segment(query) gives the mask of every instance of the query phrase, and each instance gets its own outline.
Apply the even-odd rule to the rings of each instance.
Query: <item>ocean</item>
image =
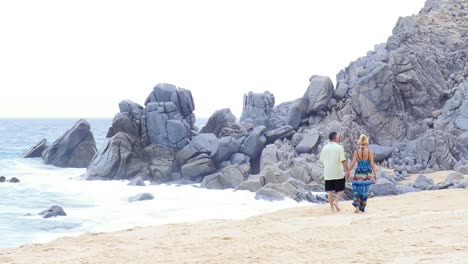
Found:
[[[0,176],[4,176],[8,179],[15,177],[19,179],[20,183],[0,182],[0,248],[16,247],[26,243],[44,243],[63,236],[76,236],[86,232],[110,232],[140,226],[151,226],[172,223],[188,222],[209,219],[240,219],[285,208],[306,205],[292,200],[273,202],[254,199],[255,194],[248,191],[210,190],[188,185],[184,186],[168,185],[127,186],[128,181],[83,181],[80,176],[84,173],[85,169],[60,168],[44,164],[41,158],[25,159],[18,157],[44,137],[51,143],[74,125],[78,119],[0,119]],[[87,119],[91,125],[98,149],[104,144],[107,131],[112,119]],[[36,214],[53,205],[58,205],[63,207],[67,215],[45,219]],[[128,197],[147,191],[155,196],[154,200],[129,203]],[[200,119],[196,124],[200,129],[206,119]]]

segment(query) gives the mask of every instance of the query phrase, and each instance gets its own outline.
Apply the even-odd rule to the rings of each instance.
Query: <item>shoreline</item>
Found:
[[[196,222],[163,225],[154,227],[138,227],[110,233],[89,233],[74,237],[63,237],[45,244],[26,244],[17,248],[0,250],[0,263],[49,263],[53,262],[80,263],[278,263],[347,262],[364,261],[368,262],[421,263],[449,262],[460,263],[468,258],[468,213],[468,203],[462,199],[468,194],[467,189],[451,189],[436,191],[426,191],[395,196],[370,198],[367,213],[354,215],[352,206],[346,201],[341,203],[342,213],[330,214],[328,204],[283,209],[276,212],[259,215],[242,220],[207,220]]]

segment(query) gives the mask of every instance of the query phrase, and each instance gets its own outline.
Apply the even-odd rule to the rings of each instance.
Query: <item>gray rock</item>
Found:
[[[207,134],[201,134],[192,139],[189,144],[179,151],[176,155],[176,159],[179,165],[183,165],[190,159],[202,153],[205,153],[209,155],[215,151],[218,147],[219,140],[212,132]]]
[[[423,190],[429,190],[430,188],[434,186],[434,181],[431,179],[430,179],[423,175],[419,175],[416,179],[414,185],[413,183],[413,187]]]
[[[446,178],[444,182],[445,185],[453,185],[453,182],[457,180],[462,180],[464,179],[464,175],[459,172],[456,172],[449,174]]]
[[[74,126],[43,151],[42,158],[46,164],[54,165],[60,167],[67,167],[86,168],[96,153],[96,144],[88,122],[82,119],[80,119]]]
[[[205,176],[213,173],[216,171],[216,167],[214,162],[213,161],[207,154],[203,153],[191,159],[185,164],[181,167],[181,172],[184,177],[194,178],[199,177]]]
[[[396,195],[399,193],[397,189],[394,184],[389,183],[385,183],[381,184],[372,184],[369,190],[369,196],[372,197],[377,196],[381,196]]]
[[[129,179],[134,178],[137,174],[146,169],[148,165],[136,156],[136,139],[120,132],[107,141],[105,145],[95,156],[88,167],[84,177],[89,180],[101,180],[106,179],[110,180]]]
[[[296,153],[293,147],[288,144],[280,143],[276,142],[275,144],[271,144],[266,146],[262,152],[260,159],[260,171],[262,171],[268,167],[276,167],[281,166],[283,170],[290,168],[293,164],[293,160],[296,156]]]
[[[457,171],[458,172],[464,174],[468,174],[468,166],[460,166],[456,169]]]
[[[374,156],[374,161],[376,162],[380,162],[386,159],[390,156],[393,151],[393,148],[391,147],[387,147],[374,144],[371,144],[367,147],[373,152]]]
[[[30,148],[20,156],[23,158],[32,158],[41,157],[42,153],[47,147],[47,140],[45,139],[43,139],[40,141],[35,145]]]
[[[308,167],[308,166],[304,164],[304,165],[295,166],[286,171],[282,173],[283,177],[283,178],[287,179],[292,178],[302,181],[304,183],[310,183],[312,180],[312,178],[309,172]]]
[[[272,143],[279,139],[287,138],[291,138],[295,132],[295,130],[290,126],[281,126],[281,127],[265,132],[264,135],[266,137],[267,143]]]
[[[306,200],[307,199],[304,193],[305,191],[305,184],[294,179],[289,179],[285,182],[281,183],[269,183],[262,188],[267,188],[276,190],[280,192],[287,197],[296,201]]]
[[[0,176],[0,182],[5,182],[6,181],[6,177],[4,176]]]
[[[250,92],[244,96],[243,109],[240,121],[241,124],[249,124],[253,127],[264,126],[268,129],[273,129],[275,124],[270,120],[271,116],[271,111],[275,104],[275,99],[274,95],[267,91],[263,93],[257,93],[257,94]]]
[[[195,110],[195,106],[191,91],[183,88],[177,87],[175,85],[164,83],[160,83],[155,86],[153,90],[147,98],[145,102],[146,107],[150,102],[162,103],[165,102],[172,102],[174,105],[180,112],[183,117],[187,122],[192,129],[194,120],[190,120],[194,110]]]
[[[269,183],[281,183],[285,182],[288,178],[284,175],[280,169],[271,167],[272,168],[269,167],[262,171],[262,175],[260,177],[260,181],[263,187]]]
[[[266,127],[262,126],[258,126],[252,131],[242,143],[241,147],[240,148],[240,152],[250,157],[251,160],[254,160],[258,158],[266,144],[266,137],[262,134],[266,131]]]
[[[255,199],[259,200],[276,201],[280,201],[285,199],[286,197],[285,195],[278,191],[274,189],[263,187],[265,188],[262,188],[256,192]]]
[[[48,209],[42,211],[37,214],[39,215],[43,215],[43,218],[47,218],[59,216],[66,216],[66,214],[62,207],[55,205],[53,206],[52,206]]]
[[[136,122],[131,116],[129,113],[125,112],[121,113],[120,113],[115,116],[112,122],[112,132],[108,133],[108,137],[112,137],[114,135],[119,132],[122,132],[136,137],[140,136],[140,127]]]
[[[246,129],[238,124],[236,122],[236,118],[229,109],[222,109],[215,112],[208,120],[205,126],[201,129],[200,133],[214,133],[217,137],[232,136],[238,138],[246,134]]]
[[[465,148],[468,148],[468,132],[465,132],[458,137],[458,142],[462,144]]]
[[[318,142],[320,135],[320,134],[317,129],[313,129],[307,133],[302,140],[296,147],[296,151],[298,154],[307,153],[311,153],[313,148],[315,147]]]
[[[241,139],[237,139],[233,137],[229,136],[227,136],[219,139],[217,146],[217,148],[211,153],[211,157],[216,164],[220,164],[222,162],[230,159],[232,155],[239,152],[241,147],[242,141]]]
[[[134,196],[128,198],[128,202],[134,202],[148,200],[153,200],[154,198],[154,196],[150,193],[141,193]]]
[[[297,99],[292,105],[289,109],[285,120],[285,125],[289,125],[290,126],[294,129],[298,129],[300,127],[302,120],[306,113],[306,100],[302,99]]]
[[[191,138],[190,127],[177,107],[173,102],[149,102],[145,110],[146,118],[146,129],[149,140],[152,144],[157,144],[177,149],[182,148],[187,145]]]
[[[292,136],[291,140],[291,144],[293,147],[297,147],[297,145],[301,142],[305,135],[305,133],[298,133],[300,132],[296,133]]]
[[[456,188],[468,188],[468,179],[463,179],[461,180],[454,180],[453,183],[453,187]]]
[[[329,77],[323,76],[313,75],[315,76],[310,77],[310,83],[308,88],[303,97],[306,107],[305,115],[309,115],[325,108],[328,104],[333,95],[334,91],[334,87],[332,82]]]
[[[411,193],[412,192],[417,192],[421,191],[420,189],[409,186],[396,186],[397,189],[399,194]]]
[[[234,165],[223,169],[215,174],[209,175],[204,178],[201,184],[201,187],[209,189],[222,189],[235,188],[239,186],[244,180],[244,176],[242,170],[239,166]]]
[[[146,185],[141,176],[137,176],[139,177],[136,177],[127,184],[127,185],[132,186],[146,186]]]
[[[21,181],[15,177],[12,178],[8,181],[11,183],[18,183]]]
[[[250,162],[250,158],[244,154],[240,153],[236,153],[232,155],[230,159],[231,164],[238,165],[240,165],[245,164]]]
[[[257,192],[262,186],[259,180],[248,180],[243,182],[234,190],[247,190],[253,192]]]
[[[335,98],[340,99],[344,98],[348,91],[348,86],[345,82],[341,81],[342,82],[338,82],[334,95]]]

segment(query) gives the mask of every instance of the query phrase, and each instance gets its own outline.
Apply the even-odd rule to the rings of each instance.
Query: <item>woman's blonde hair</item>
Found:
[[[358,141],[358,144],[362,146],[367,146],[369,144],[369,140],[367,135],[363,134],[361,134]]]

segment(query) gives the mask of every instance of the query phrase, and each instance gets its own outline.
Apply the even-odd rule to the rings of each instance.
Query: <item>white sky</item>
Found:
[[[0,1],[0,117],[113,117],[118,111],[118,103],[125,98],[142,104],[157,82],[168,82],[191,90],[194,97],[197,117],[209,117],[216,109],[229,108],[240,118],[243,94],[249,91],[260,92],[267,90],[275,95],[277,104],[301,97],[308,86],[308,78],[314,74],[330,76],[334,82],[338,72],[378,44],[386,41],[399,17],[417,13],[424,5],[425,0],[390,0],[258,1],[253,0],[221,1],[64,1],[29,1]]]

